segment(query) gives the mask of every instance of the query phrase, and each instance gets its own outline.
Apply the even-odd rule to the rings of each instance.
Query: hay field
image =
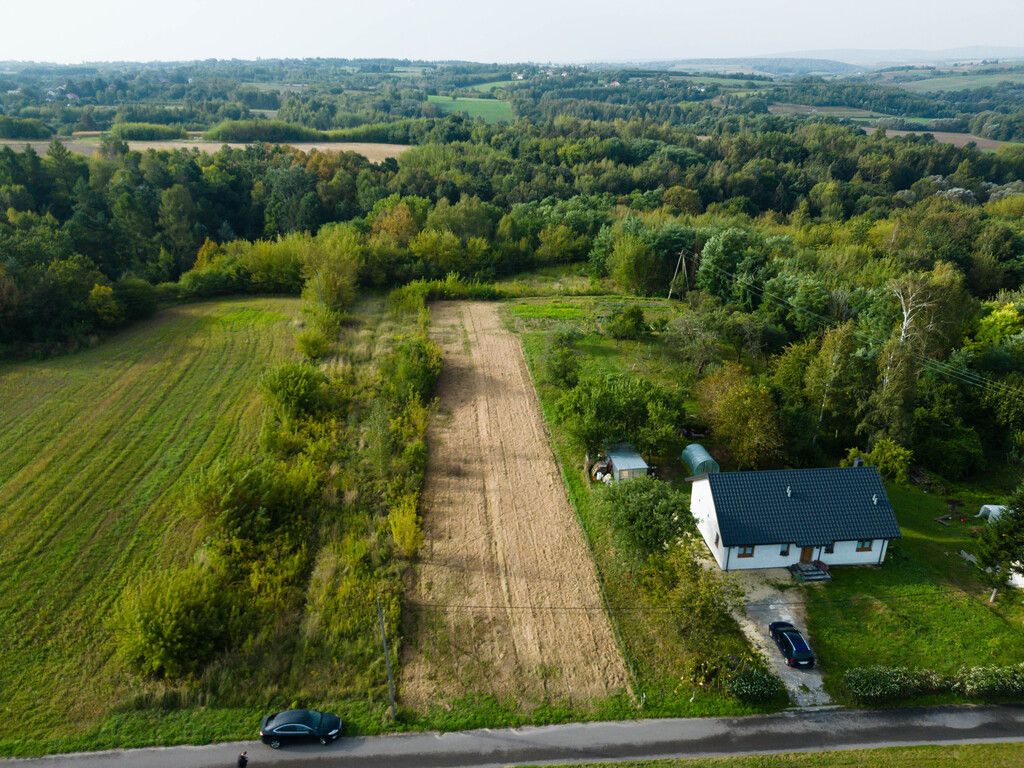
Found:
[[[116,660],[108,621],[124,587],[141,573],[186,561],[199,545],[196,528],[182,503],[198,473],[222,455],[248,452],[255,444],[264,412],[255,381],[270,362],[293,355],[292,325],[300,304],[295,298],[252,298],[192,304],[167,310],[88,351],[47,360],[0,364],[0,599],[0,755],[14,753],[18,743],[94,732],[112,720],[135,692],[133,681]]]

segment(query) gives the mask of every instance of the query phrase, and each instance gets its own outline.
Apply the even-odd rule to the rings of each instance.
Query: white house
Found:
[[[725,570],[773,568],[820,561],[829,565],[882,564],[890,540],[901,536],[893,510],[876,467],[850,467],[767,471],[718,472],[692,477],[691,511],[699,530],[720,567]]]

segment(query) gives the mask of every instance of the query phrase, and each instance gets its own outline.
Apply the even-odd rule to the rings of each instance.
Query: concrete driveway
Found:
[[[804,601],[804,588],[794,583],[789,572],[783,568],[732,572],[745,591],[745,616],[736,616],[743,631],[753,646],[765,654],[774,670],[782,680],[794,704],[801,708],[826,706],[832,703],[823,686],[822,674],[818,666],[811,670],[795,669],[788,666],[768,632],[768,625],[775,621],[789,621],[802,632],[814,648],[814,639],[807,634],[806,611]]]

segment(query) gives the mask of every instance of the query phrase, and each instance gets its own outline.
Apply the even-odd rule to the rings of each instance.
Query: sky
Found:
[[[722,2],[683,0],[370,0],[292,0],[264,3],[254,0],[175,0],[167,4],[144,0],[47,0],[43,2],[5,2],[0,17],[0,60],[27,60],[72,63],[86,61],[309,57],[455,59],[490,62],[586,62],[741,56],[825,49],[939,49],[975,45],[1024,47],[1024,0],[729,0]]]

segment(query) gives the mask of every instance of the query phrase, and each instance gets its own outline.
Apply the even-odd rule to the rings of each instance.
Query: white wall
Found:
[[[731,547],[725,558],[728,570],[775,568],[784,568],[801,561],[801,547],[794,543],[789,546],[789,552],[787,556],[780,554],[784,545],[755,545],[753,557],[739,557],[739,547]],[[856,552],[856,541],[835,542],[833,554],[825,553],[825,547],[814,547],[811,560],[819,560],[829,565],[853,565],[876,564],[883,560],[887,549],[887,540],[874,540],[870,551]]]
[[[861,552],[856,552],[856,541],[835,542],[833,555],[823,553],[819,559],[830,565],[871,564],[877,564],[884,560],[887,549],[887,540],[873,540],[871,551]]]
[[[691,488],[691,513],[703,538],[712,554],[721,568],[725,569],[726,561],[726,552],[720,541],[716,547],[715,542],[716,537],[719,533],[716,514],[708,480],[704,478],[693,481]]]

